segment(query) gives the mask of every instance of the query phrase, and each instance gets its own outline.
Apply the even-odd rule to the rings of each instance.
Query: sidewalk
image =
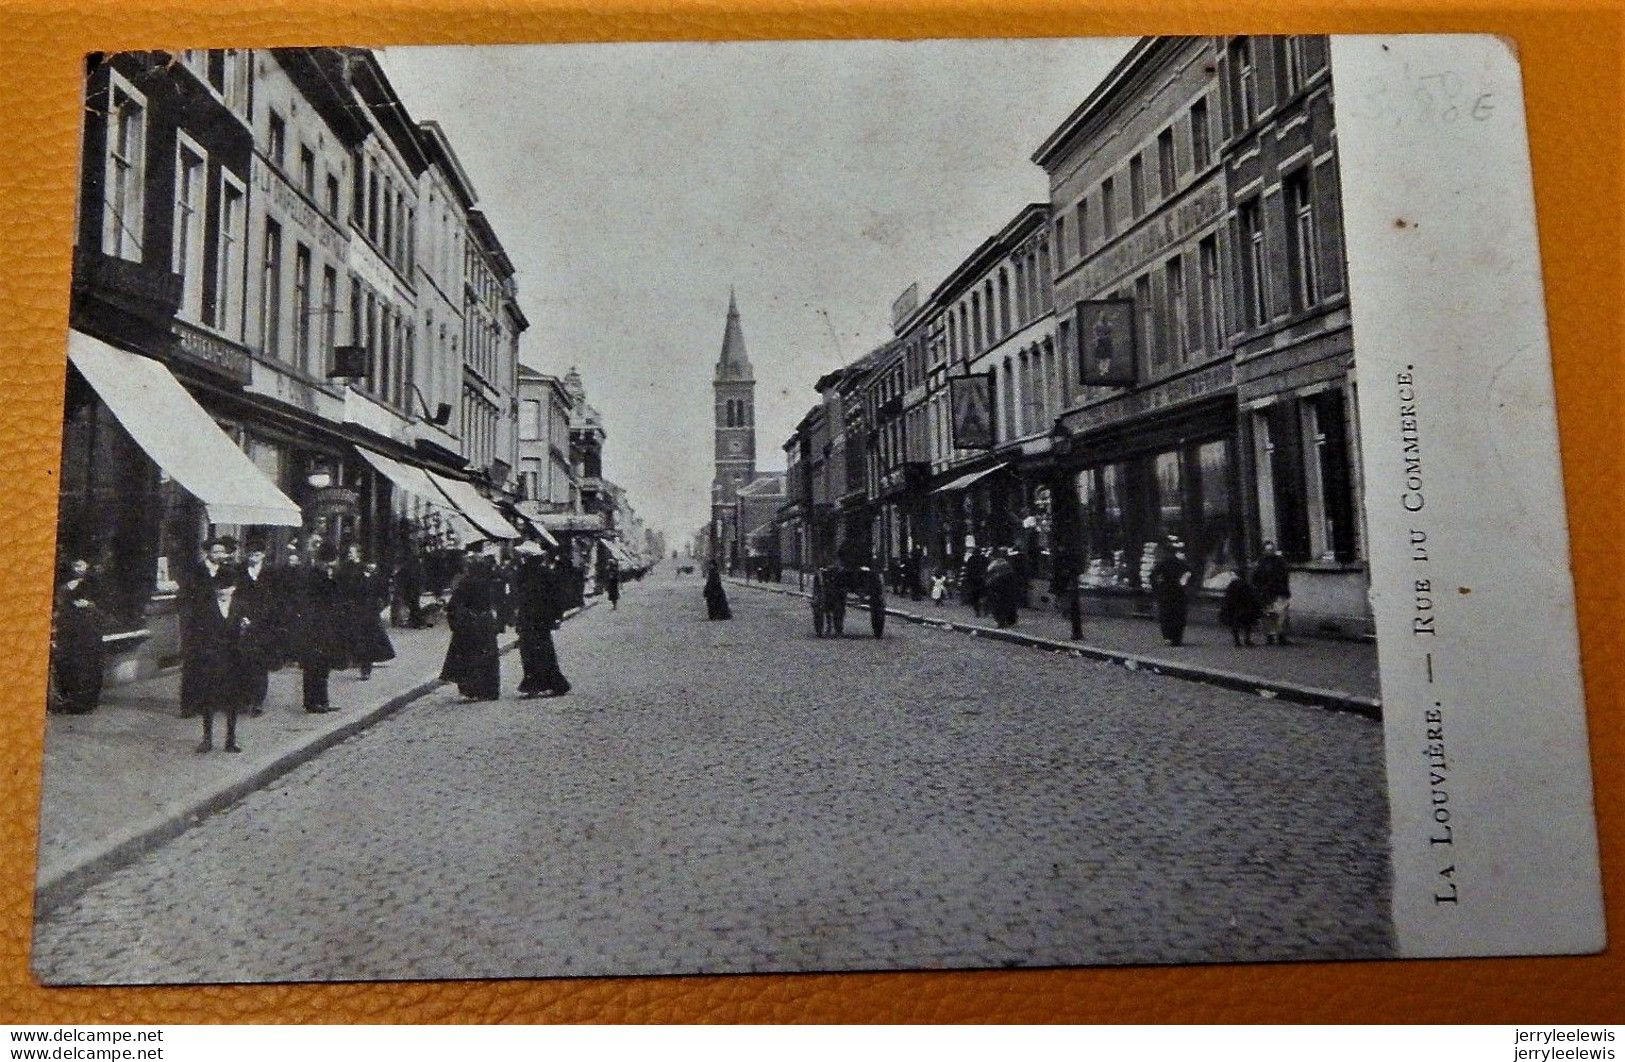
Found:
[[[1380,691],[1375,643],[1307,638],[1284,647],[1265,645],[1261,629],[1254,632],[1255,647],[1235,648],[1228,630],[1210,625],[1190,625],[1181,647],[1168,646],[1152,620],[1084,615],[1084,640],[1072,642],[1069,618],[1047,606],[1022,609],[1017,627],[1000,631],[990,616],[977,617],[969,606],[956,601],[938,605],[926,598],[919,601],[887,594],[887,614],[907,621],[934,625],[1038,648],[1069,652],[1175,676],[1278,698],[1380,716]],[[735,585],[801,596],[795,585],[734,580]],[[858,625],[867,634],[866,617]]]
[[[201,737],[201,720],[178,717],[178,668],[146,681],[107,687],[97,711],[84,715],[47,715],[38,853],[36,909],[46,911],[69,899],[105,873],[217,811],[440,686],[438,674],[449,639],[449,629],[439,626],[425,630],[389,629],[397,658],[376,667],[369,681],[360,682],[354,669],[332,673],[331,700],[340,710],[324,715],[302,711],[300,669],[290,666],[272,674],[264,715],[239,719],[238,740],[242,754],[223,754],[223,721],[216,719],[216,751],[199,755],[194,750]],[[500,641],[504,653],[517,644],[510,633]]]

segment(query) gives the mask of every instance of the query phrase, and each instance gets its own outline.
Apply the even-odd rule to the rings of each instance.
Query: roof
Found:
[[[721,352],[716,366],[715,379],[719,381],[735,381],[746,382],[753,381],[753,371],[748,359],[734,291],[731,289]]]
[[[447,176],[464,209],[472,208],[479,199],[468,175],[464,169],[441,126],[432,119],[418,122],[418,129],[425,153],[431,163],[439,166]]]
[[[947,302],[984,273],[1001,257],[1047,217],[1050,207],[1048,202],[1034,202],[1023,206],[1009,222],[980,245],[945,278],[932,293],[928,303]]]
[[[784,494],[786,474],[782,472],[771,472],[762,474],[745,486],[737,491],[739,496],[768,497]]]
[[[1078,132],[1092,119],[1105,110],[1123,85],[1146,60],[1150,53],[1160,45],[1176,39],[1167,37],[1142,37],[1084,100],[1039,146],[1031,157],[1033,162],[1045,167],[1059,154],[1068,147]]]

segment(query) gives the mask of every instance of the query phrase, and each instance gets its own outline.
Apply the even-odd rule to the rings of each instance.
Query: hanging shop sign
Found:
[[[360,503],[359,492],[353,488],[341,486],[331,486],[317,489],[312,496],[312,507],[317,518],[333,517],[354,518],[360,516]]]
[[[1081,301],[1076,308],[1076,326],[1079,339],[1080,381],[1083,385],[1133,387],[1137,381],[1137,363],[1134,300],[1125,298]]]
[[[960,449],[991,449],[995,446],[991,374],[983,373],[950,378],[951,423],[954,447]]]

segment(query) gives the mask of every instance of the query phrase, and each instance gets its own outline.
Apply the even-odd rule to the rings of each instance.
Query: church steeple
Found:
[[[746,352],[738,305],[731,288],[721,353],[717,362],[713,384],[715,449],[714,453],[713,504],[725,506],[733,504],[739,490],[756,478],[756,438],[754,414],[754,377]]]
[[[730,287],[730,298],[721,353],[716,366],[716,380],[753,381],[753,371],[748,359],[734,290]]]

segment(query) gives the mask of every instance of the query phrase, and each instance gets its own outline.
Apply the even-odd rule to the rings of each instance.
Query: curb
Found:
[[[36,882],[34,908],[36,920],[73,900],[110,872],[163,845],[214,814],[225,809],[338,744],[350,738],[446,684],[436,677],[414,686],[364,711],[333,729],[316,734],[250,773],[217,790],[171,805],[168,809],[107,841],[99,849]],[[581,607],[567,611],[562,620],[568,620],[597,605],[597,600],[590,600]],[[517,649],[517,639],[499,648],[499,655],[505,655]]]
[[[1357,714],[1377,720],[1383,718],[1380,699],[1335,690],[1255,676],[1097,646],[1063,641],[1008,629],[992,628],[922,615],[887,606],[886,614],[912,623],[1071,656],[1114,663],[1125,668],[1206,684],[1271,699]],[[796,597],[810,598],[808,591],[732,579],[733,585]],[[852,601],[848,607],[867,611],[869,605]]]

